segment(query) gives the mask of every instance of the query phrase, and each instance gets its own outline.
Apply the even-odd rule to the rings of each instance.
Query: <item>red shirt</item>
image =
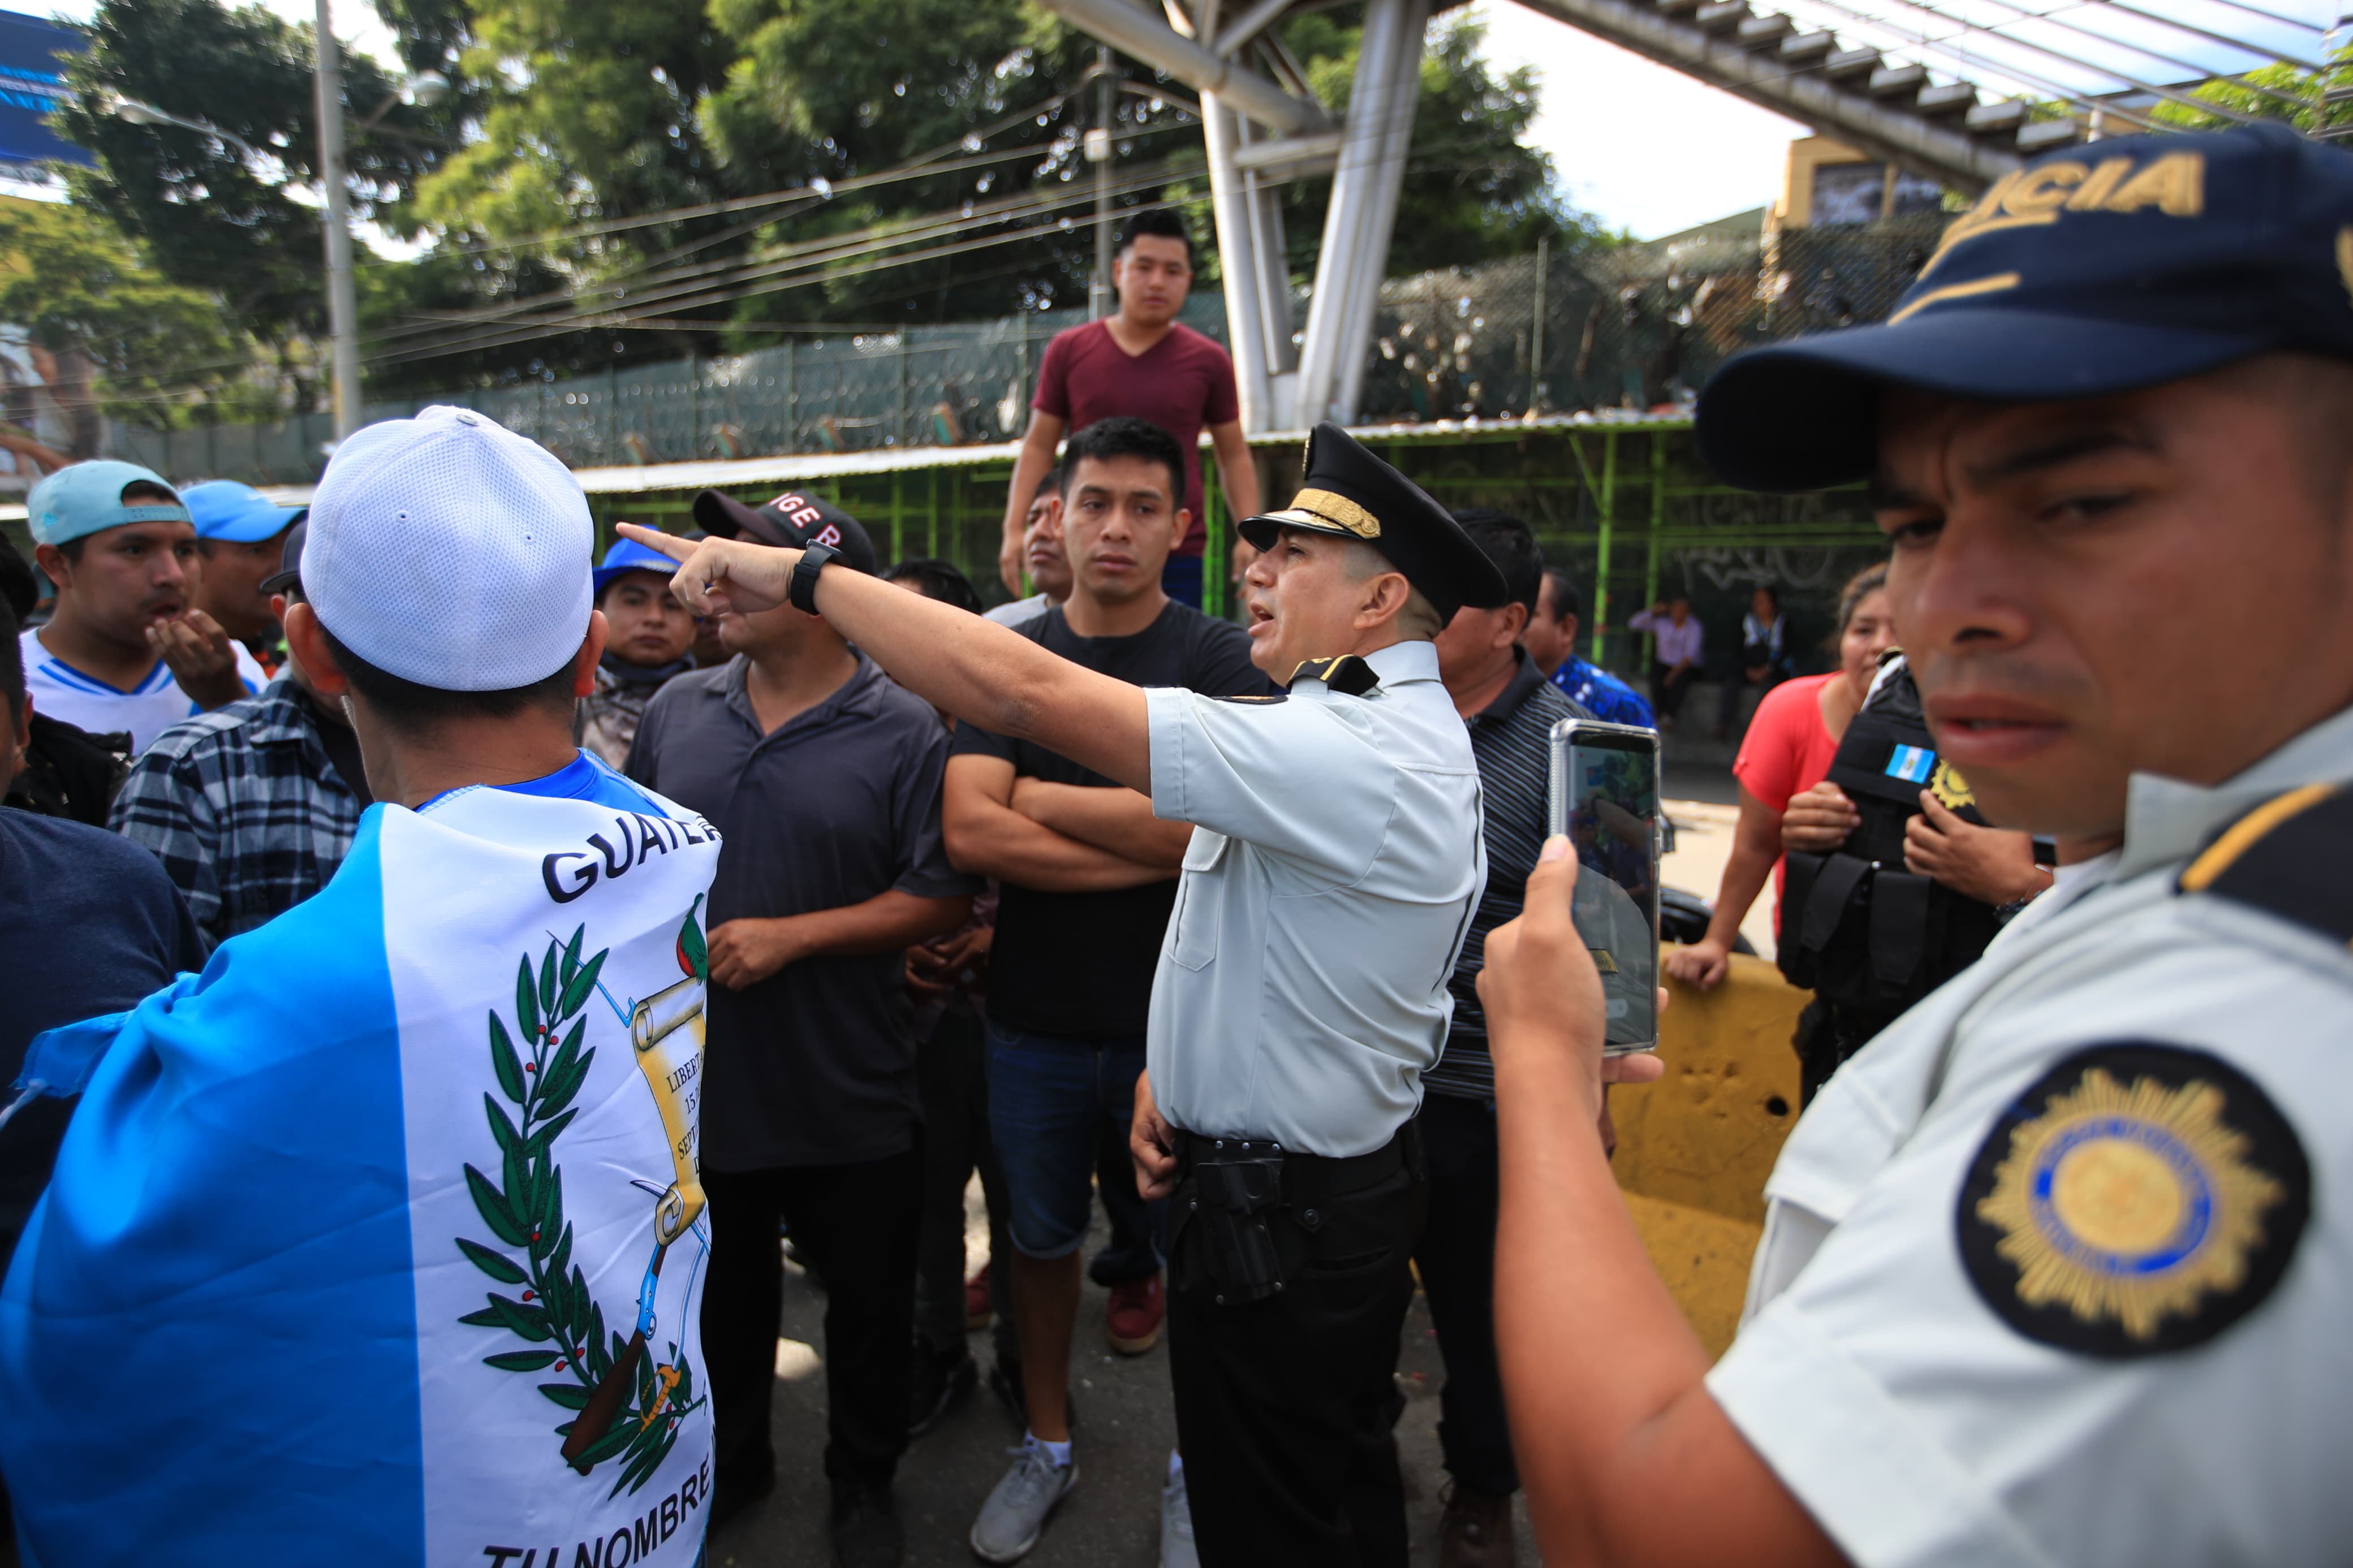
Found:
[[[1824,687],[1844,676],[1834,671],[1827,675],[1793,679],[1778,685],[1762,699],[1743,741],[1733,768],[1736,777],[1757,799],[1779,815],[1792,799],[1825,779],[1838,746],[1824,726],[1819,703]],[[1774,868],[1776,932],[1779,931],[1781,893],[1785,878],[1785,858],[1777,858]]]
[[[1205,550],[1207,533],[1198,441],[1202,429],[1239,418],[1238,395],[1231,361],[1224,349],[1199,332],[1177,323],[1145,353],[1132,356],[1121,348],[1103,320],[1060,331],[1050,343],[1043,357],[1032,408],[1065,420],[1073,433],[1104,417],[1124,416],[1148,420],[1174,437],[1186,457],[1186,493],[1181,504],[1192,514],[1189,531],[1176,553],[1198,556]]]

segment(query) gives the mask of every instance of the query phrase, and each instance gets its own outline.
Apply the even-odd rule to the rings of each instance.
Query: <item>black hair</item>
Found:
[[[1873,595],[1884,590],[1888,569],[1886,563],[1879,563],[1863,569],[1851,577],[1841,589],[1834,626],[1823,643],[1823,649],[1836,660],[1848,627],[1863,601]]]
[[[1531,616],[1535,614],[1544,571],[1543,555],[1527,523],[1517,517],[1493,508],[1476,507],[1457,510],[1452,515],[1471,539],[1500,571],[1506,588],[1506,602],[1524,605]]]
[[[1033,503],[1037,496],[1047,494],[1050,490],[1058,496],[1061,493],[1061,483],[1065,468],[1060,464],[1049,468],[1041,478],[1032,494]]]
[[[1757,584],[1752,590],[1752,595],[1757,593],[1761,593],[1767,595],[1778,612],[1780,607],[1780,603],[1778,589],[1771,584]]]
[[[24,669],[18,617],[12,602],[0,602],[0,698],[4,698],[9,713],[11,731],[22,714],[28,693]],[[14,743],[0,737],[0,744]]]
[[[920,557],[901,560],[881,574],[882,582],[910,582],[924,596],[977,615],[983,609],[979,596],[969,578],[953,563],[940,558]]]
[[[1116,246],[1116,254],[1124,258],[1138,237],[1148,236],[1178,239],[1183,243],[1188,269],[1193,265],[1195,257],[1194,245],[1190,232],[1181,216],[1171,209],[1156,207],[1136,213],[1123,225]]]
[[[1097,421],[1069,437],[1062,453],[1060,494],[1067,500],[1075,482],[1076,472],[1082,460],[1109,461],[1124,458],[1139,458],[1165,465],[1171,478],[1170,503],[1173,510],[1185,505],[1187,486],[1183,452],[1174,437],[1156,425],[1133,416],[1111,416]]]
[[[320,627],[333,662],[370,707],[394,729],[412,735],[446,721],[468,718],[508,718],[534,706],[569,712],[575,701],[574,664],[569,657],[554,673],[524,686],[496,690],[454,690],[426,686],[386,672],[356,655],[322,624]]]
[[[0,602],[5,602],[19,622],[31,613],[40,597],[33,566],[7,538],[0,535]]]
[[[1546,565],[1542,575],[1552,584],[1553,591],[1554,624],[1575,616],[1582,619],[1582,601],[1580,592],[1567,567]]]
[[[58,543],[56,547],[69,563],[78,566],[80,563],[89,535],[85,534]]]

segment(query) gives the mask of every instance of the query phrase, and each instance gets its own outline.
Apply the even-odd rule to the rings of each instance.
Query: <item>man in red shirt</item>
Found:
[[[1230,514],[1248,518],[1260,510],[1261,489],[1242,433],[1232,361],[1217,342],[1175,321],[1188,295],[1193,274],[1191,239],[1180,217],[1162,208],[1140,212],[1125,225],[1112,273],[1120,306],[1114,316],[1061,331],[1047,346],[1032,403],[1033,414],[1009,488],[999,560],[1001,579],[1017,597],[1022,594],[1023,533],[1028,500],[1054,461],[1062,434],[1115,416],[1143,418],[1173,435],[1186,460],[1186,493],[1180,503],[1194,518],[1189,532],[1164,566],[1164,590],[1173,598],[1199,608],[1207,525],[1198,447],[1200,430],[1209,429]],[[1237,540],[1236,570],[1254,552]]]

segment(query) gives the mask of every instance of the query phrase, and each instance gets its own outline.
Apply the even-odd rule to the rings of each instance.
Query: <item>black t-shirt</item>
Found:
[[[0,1086],[16,1080],[33,1037],[54,1027],[129,1009],[184,971],[199,971],[205,961],[205,942],[180,894],[153,854],[119,834],[12,807],[0,807],[0,953],[5,953],[9,980],[0,986]],[[49,1177],[74,1102],[46,1096],[26,1107],[0,1136],[0,1266],[4,1266]]]
[[[1042,1034],[1092,1037],[1142,1035],[1146,1026],[1153,977],[1177,885],[1174,873],[1166,880],[1109,892],[1043,892],[1004,882],[987,984],[989,1016],[1009,1027]],[[1180,687],[1210,695],[1264,695],[1276,689],[1250,661],[1250,641],[1240,628],[1172,601],[1145,630],[1124,637],[1084,637],[1071,631],[1060,607],[1016,628],[1048,650],[1093,670],[1138,686]],[[1018,775],[1089,787],[1117,787],[1113,781],[1031,742],[1013,740],[965,724],[956,729],[953,755],[989,755],[1011,762]]]

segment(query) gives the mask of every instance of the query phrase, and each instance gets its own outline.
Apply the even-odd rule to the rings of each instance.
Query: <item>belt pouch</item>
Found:
[[[1209,1271],[1217,1305],[1233,1305],[1261,1300],[1283,1289],[1283,1269],[1269,1228],[1268,1214],[1282,1204],[1282,1157],[1216,1154],[1195,1157],[1192,1174],[1196,1191],[1194,1217],[1201,1226],[1208,1247]]]

